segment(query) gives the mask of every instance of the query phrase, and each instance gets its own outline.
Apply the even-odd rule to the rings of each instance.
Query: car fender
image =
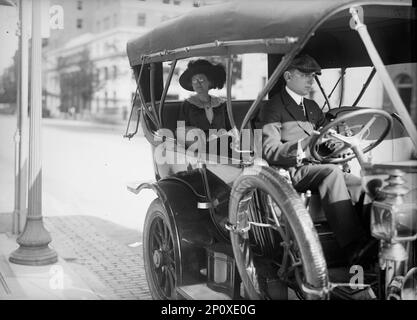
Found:
[[[176,268],[177,286],[194,284],[200,277],[200,272],[207,267],[207,259],[206,248],[215,243],[216,239],[220,238],[212,220],[208,209],[201,205],[206,200],[199,196],[186,181],[182,181],[171,177],[154,182],[145,182],[138,184],[132,184],[127,187],[133,193],[138,194],[145,189],[151,189],[162,202],[167,214],[167,218],[171,228],[177,261],[175,262]]]

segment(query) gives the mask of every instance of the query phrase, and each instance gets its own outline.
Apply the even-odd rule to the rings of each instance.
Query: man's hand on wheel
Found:
[[[322,141],[325,145],[328,148],[333,151],[337,150],[343,147],[344,145],[345,144],[341,141],[331,136],[332,133],[336,133],[336,132],[332,127],[331,130],[330,128],[324,137],[323,137]]]
[[[345,144],[341,141],[333,137],[332,134],[337,132],[332,128],[331,127],[324,135],[320,140],[320,145],[319,149],[322,151],[318,151],[322,154],[326,154],[332,158],[343,158],[349,155],[350,155],[351,151],[349,148],[344,148]],[[314,130],[311,136],[318,134],[320,134],[320,132]],[[337,151],[340,150],[340,152],[335,153],[335,151]]]

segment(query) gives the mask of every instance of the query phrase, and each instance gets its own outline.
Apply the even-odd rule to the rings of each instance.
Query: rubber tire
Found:
[[[161,290],[158,285],[155,281],[152,268],[153,261],[152,258],[152,254],[149,250],[150,231],[152,223],[155,219],[162,219],[167,226],[174,246],[175,244],[173,237],[172,229],[168,220],[168,216],[166,211],[161,201],[158,197],[157,199],[153,200],[148,209],[147,212],[144,224],[143,237],[143,255],[145,271],[146,276],[149,289],[153,299],[156,300],[173,300],[177,299],[177,294],[170,299],[161,293]],[[177,262],[176,251],[174,247],[174,261]],[[174,287],[176,285],[174,282]]]
[[[301,200],[298,194],[290,184],[274,170],[269,167],[261,166],[247,167],[234,183],[232,188],[229,205],[229,222],[234,226],[237,221],[237,215],[239,203],[243,196],[251,190],[257,189],[269,194],[285,215],[296,239],[300,252],[305,280],[309,286],[319,290],[328,288],[328,271],[321,244],[311,218],[307,210]],[[230,234],[233,250],[240,276],[250,299],[262,299],[256,291],[245,270],[242,256],[239,249],[239,235],[231,230]],[[316,300],[319,299],[328,299],[328,293],[321,297],[313,294],[306,294],[306,299]]]

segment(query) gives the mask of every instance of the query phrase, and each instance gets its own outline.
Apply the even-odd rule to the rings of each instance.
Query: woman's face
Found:
[[[191,79],[192,86],[194,91],[197,93],[208,93],[210,86],[209,80],[205,74],[195,74]]]

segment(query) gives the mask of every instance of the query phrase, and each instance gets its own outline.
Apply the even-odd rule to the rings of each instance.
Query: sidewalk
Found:
[[[147,300],[151,299],[147,284],[143,265],[141,235],[134,230],[128,229],[99,218],[88,216],[63,216],[61,217],[44,217],[44,224],[51,234],[53,240],[50,245],[57,251],[60,260],[56,264],[42,267],[17,265],[9,262],[7,257],[19,246],[16,242],[16,237],[5,230],[0,230],[0,299],[61,299],[65,300],[70,299],[111,300],[124,299]],[[9,219],[2,213],[3,219],[0,225]]]

